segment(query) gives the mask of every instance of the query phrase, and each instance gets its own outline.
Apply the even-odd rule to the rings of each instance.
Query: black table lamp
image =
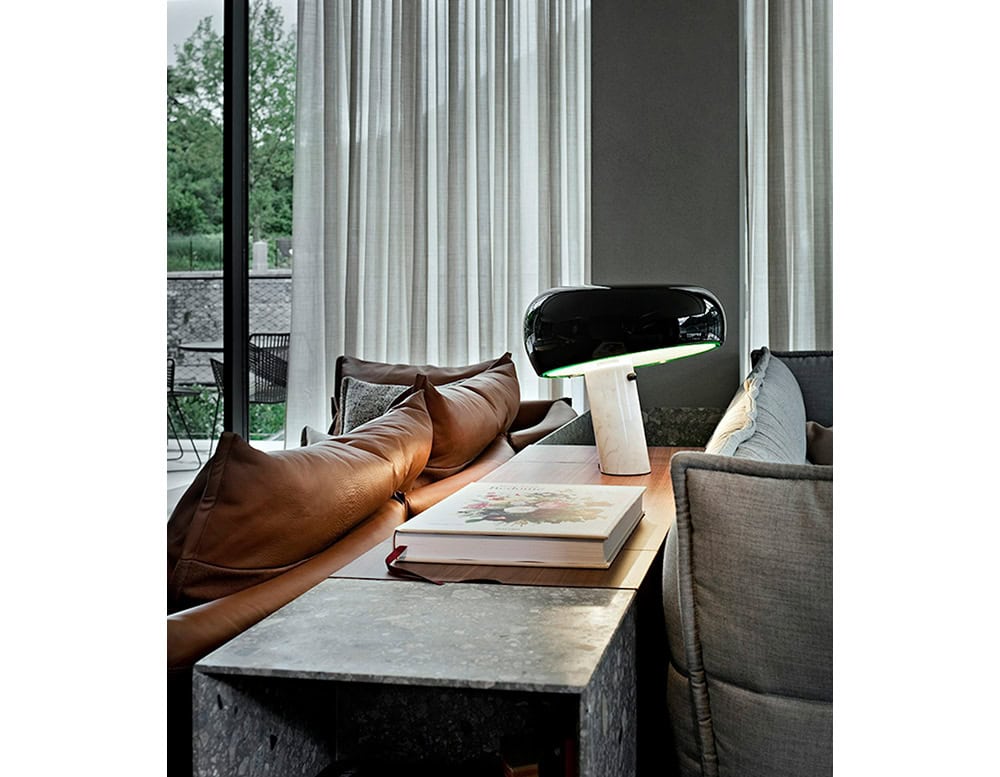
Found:
[[[524,337],[528,357],[538,376],[554,378],[584,375],[602,473],[613,475],[639,475],[651,472],[636,383],[635,368],[691,356],[716,348],[724,343],[725,325],[723,308],[715,296],[703,288],[684,286],[633,286],[611,287],[590,286],[553,288],[533,299],[525,314]]]

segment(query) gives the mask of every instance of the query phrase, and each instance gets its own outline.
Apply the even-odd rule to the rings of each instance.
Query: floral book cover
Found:
[[[479,482],[470,484],[400,527],[403,532],[419,531],[487,535],[553,536],[591,538],[604,538],[610,535],[621,520],[642,511],[641,499],[645,488],[639,486],[543,484],[488,483]]]

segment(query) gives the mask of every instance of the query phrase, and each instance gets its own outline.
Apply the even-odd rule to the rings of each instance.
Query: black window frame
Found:
[[[224,401],[223,428],[249,440],[248,346],[249,340],[249,254],[248,243],[249,227],[248,204],[249,156],[249,0],[226,0],[224,11],[223,185],[223,325]]]

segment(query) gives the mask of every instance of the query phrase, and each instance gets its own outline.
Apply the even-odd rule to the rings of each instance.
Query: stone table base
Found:
[[[465,584],[448,585],[329,579],[199,662],[194,672],[195,775],[316,775],[335,761],[348,759],[419,764],[424,761],[460,762],[499,749],[505,737],[535,735],[557,744],[569,737],[576,752],[581,777],[634,776],[636,763],[635,594],[630,591]]]

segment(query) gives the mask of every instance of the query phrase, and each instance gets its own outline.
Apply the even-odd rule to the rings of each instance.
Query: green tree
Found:
[[[195,31],[176,51],[176,65],[167,69],[167,121],[168,231],[183,234],[194,234],[201,231],[221,232],[223,215],[222,205],[223,185],[222,172],[223,150],[222,140],[223,46],[221,37],[212,30],[210,16],[199,21]]]
[[[249,111],[250,115],[249,213],[253,239],[258,240],[267,235],[276,236],[291,235],[292,187],[294,144],[296,43],[294,32],[285,35],[282,11],[267,0],[253,0],[250,11]]]
[[[183,234],[221,232],[223,217],[223,133],[223,40],[212,28],[211,17],[205,17],[176,52],[176,65],[167,68],[168,232]],[[249,211],[253,239],[291,234],[295,66],[295,32],[285,32],[282,12],[268,0],[252,0],[250,12],[250,106]]]

